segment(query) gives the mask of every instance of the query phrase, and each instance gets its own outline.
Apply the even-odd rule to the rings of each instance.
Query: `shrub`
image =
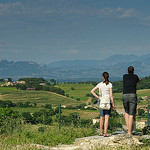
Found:
[[[21,126],[22,124],[22,122],[19,114],[17,113],[19,112],[14,111],[10,108],[0,108],[0,133],[3,134],[3,133],[6,134],[12,133],[14,130],[15,129]]]
[[[98,102],[97,98],[93,97],[95,98],[92,98],[91,102],[94,104],[98,103]]]
[[[75,90],[75,88],[73,87],[71,87],[71,90]]]
[[[146,112],[144,110],[139,108],[138,111],[138,115],[140,116],[144,114]]]

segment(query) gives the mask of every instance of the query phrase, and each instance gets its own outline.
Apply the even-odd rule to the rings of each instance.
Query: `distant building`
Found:
[[[24,81],[17,81],[14,83],[19,84],[26,84],[26,82]]]
[[[38,85],[46,86],[46,84],[45,83],[41,83]]]
[[[100,119],[92,119],[93,123],[94,126],[97,122],[100,122]]]
[[[13,83],[12,82],[8,82],[6,83],[1,85],[2,87],[5,86],[13,86]]]

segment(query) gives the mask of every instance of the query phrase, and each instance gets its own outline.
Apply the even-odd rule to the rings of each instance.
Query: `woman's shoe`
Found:
[[[98,136],[103,136],[103,133],[99,133]]]
[[[109,137],[109,135],[108,134],[104,134],[104,137]]]

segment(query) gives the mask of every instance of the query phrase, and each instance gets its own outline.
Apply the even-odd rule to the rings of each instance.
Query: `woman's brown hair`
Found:
[[[109,73],[107,72],[103,72],[102,77],[103,75],[104,79],[103,83],[106,83],[107,86],[109,83],[109,78],[108,80],[109,76]]]

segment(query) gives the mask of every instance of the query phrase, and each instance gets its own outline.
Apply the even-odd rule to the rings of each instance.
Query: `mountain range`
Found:
[[[42,77],[48,80],[51,78],[53,78],[60,82],[66,82],[93,81],[98,81],[102,79],[101,76],[102,72],[106,71],[109,72],[110,76],[110,80],[116,81],[117,80],[122,80],[122,75],[127,72],[127,67],[131,65],[135,67],[135,72],[138,76],[142,78],[150,75],[150,54],[139,56],[133,55],[125,55],[117,54],[102,60],[65,60],[53,62],[49,64],[42,65],[35,62],[29,61],[17,61],[17,62],[5,60],[1,60],[0,63],[0,78],[4,78],[3,79],[11,77],[14,80],[18,80],[19,78],[30,77]]]

